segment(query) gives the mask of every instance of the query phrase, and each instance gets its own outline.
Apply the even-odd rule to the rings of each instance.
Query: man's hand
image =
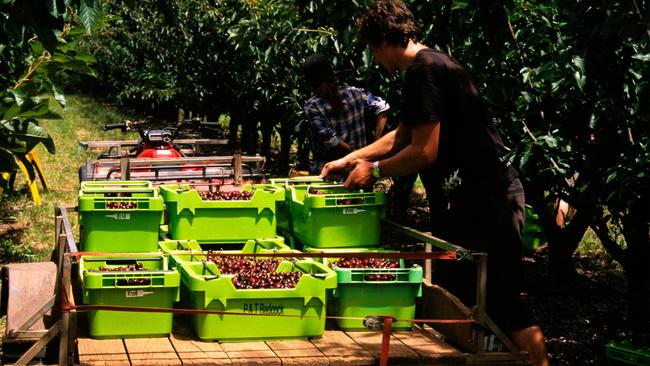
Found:
[[[346,160],[345,157],[334,161],[329,162],[324,165],[320,175],[324,180],[331,181],[337,181],[345,174],[349,171],[354,168],[353,161]]]
[[[344,183],[344,187],[349,190],[353,190],[361,188],[371,188],[375,181],[375,179],[372,175],[372,163],[365,160],[359,159],[354,160],[354,169],[350,173],[347,180]]]

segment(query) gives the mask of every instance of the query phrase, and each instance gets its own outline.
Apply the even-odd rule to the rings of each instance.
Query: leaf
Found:
[[[454,0],[452,6],[452,10],[461,10],[466,8],[469,4],[467,1]]]
[[[15,89],[7,89],[7,92],[13,95],[14,99],[16,103],[19,107],[29,101],[29,98],[22,91]]]
[[[0,148],[0,171],[5,172],[9,172],[14,170],[19,169],[19,167],[16,161],[14,154],[4,148]]]
[[[650,62],[650,54],[643,54],[640,53],[633,55],[632,58],[635,59],[645,62]]]
[[[101,4],[100,0],[80,0],[79,9],[79,17],[87,33],[91,35],[93,25],[96,23],[101,16]]]
[[[53,142],[51,137],[47,131],[35,123],[35,120],[29,119],[16,119],[4,123],[3,127],[9,131],[8,135],[14,147],[10,148],[13,152],[28,152],[40,143],[43,143],[50,153],[54,153],[55,151]]]

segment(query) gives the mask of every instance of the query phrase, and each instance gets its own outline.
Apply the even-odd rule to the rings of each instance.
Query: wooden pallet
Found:
[[[223,343],[199,341],[187,327],[179,321],[174,323],[174,332],[170,337],[98,340],[85,337],[78,338],[79,364],[83,366],[146,365],[264,365],[272,366],[301,365],[317,366],[336,365],[378,365],[382,334],[377,332],[346,332],[338,330],[326,330],[322,338],[307,340],[283,340],[279,341]],[[526,356],[507,353],[485,353],[479,358],[474,355],[463,353],[441,340],[434,330],[428,327],[422,328],[417,327],[412,331],[397,331],[392,334],[390,345],[389,364],[432,365],[466,364],[479,365],[527,365]]]

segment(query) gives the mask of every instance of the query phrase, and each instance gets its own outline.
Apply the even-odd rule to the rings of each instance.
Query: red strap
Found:
[[[229,257],[233,256],[238,257],[244,256],[249,257],[277,257],[284,258],[288,257],[301,258],[370,258],[393,259],[426,260],[424,259],[437,260],[455,260],[460,259],[454,251],[432,252],[337,252],[311,252],[307,253],[293,252],[278,252],[256,253],[236,253],[215,251],[211,253],[224,257]],[[87,252],[86,252],[74,252],[65,254],[78,258],[84,256],[100,256],[123,257],[132,257],[134,253]],[[207,251],[193,251],[193,254],[207,254]],[[156,253],[162,256],[169,255],[169,253]]]
[[[388,360],[390,344],[391,331],[392,327],[393,317],[386,317],[384,320],[384,327],[383,329],[382,340],[380,358],[380,366],[388,366]]]

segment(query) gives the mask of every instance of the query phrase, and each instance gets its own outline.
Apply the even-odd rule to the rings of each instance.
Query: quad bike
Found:
[[[108,152],[100,153],[97,159],[88,159],[85,165],[79,168],[79,182],[89,180],[149,180],[155,182],[206,182],[214,184],[247,183],[256,183],[263,182],[265,178],[264,166],[265,158],[258,156],[242,156],[238,153],[225,156],[199,156],[200,147],[207,145],[226,145],[228,140],[196,139],[178,139],[179,134],[186,131],[195,132],[202,129],[215,129],[220,127],[220,123],[200,121],[197,117],[174,124],[155,123],[149,120],[133,121],[105,125],[104,130],[120,129],[124,132],[137,131],[140,137],[139,141],[102,141],[80,142],[80,146],[86,149],[107,148]]]

